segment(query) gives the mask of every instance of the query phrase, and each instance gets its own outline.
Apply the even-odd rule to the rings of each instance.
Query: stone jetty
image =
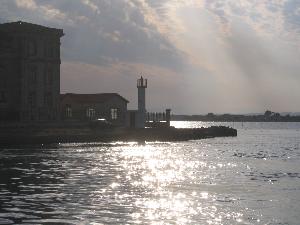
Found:
[[[39,144],[62,143],[98,142],[123,141],[183,141],[219,137],[232,137],[237,136],[237,130],[229,127],[221,126],[214,126],[206,128],[176,128],[172,127],[160,128],[137,128],[133,129],[127,128],[114,128],[107,129],[91,127],[71,126],[65,126],[62,124],[59,126],[53,126],[45,127],[35,126],[27,127],[29,126],[21,127],[1,127],[0,132],[0,145],[15,144]]]

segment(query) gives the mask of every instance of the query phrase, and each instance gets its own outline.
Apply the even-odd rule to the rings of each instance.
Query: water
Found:
[[[135,143],[113,143],[63,144],[55,146],[12,148],[3,148],[0,152],[0,224],[300,224],[300,123],[224,123],[238,129],[238,137],[218,138],[184,142],[152,142],[142,146]],[[172,122],[176,127],[197,127],[213,125],[217,123],[185,122]]]

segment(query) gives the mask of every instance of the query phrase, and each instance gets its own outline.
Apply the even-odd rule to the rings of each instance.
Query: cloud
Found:
[[[16,2],[15,0],[16,4],[18,7],[27,9],[34,10],[37,8],[37,5],[34,0],[16,0]]]
[[[291,1],[225,1],[212,0],[204,2],[206,6],[193,7],[187,4],[175,8],[175,11],[166,15],[176,18],[167,21],[180,21],[180,26],[185,28],[177,33],[180,38],[176,39],[178,45],[189,57],[192,64],[198,66],[196,70],[187,71],[190,82],[189,86],[191,91],[189,96],[196,96],[201,103],[201,106],[209,111],[218,111],[221,107],[225,111],[262,111],[266,108],[272,108],[279,111],[283,111],[289,108],[293,110],[299,109],[296,96],[300,94],[295,85],[300,83],[300,78],[297,74],[300,68],[297,58],[299,58],[298,43],[299,32],[297,26],[297,16],[295,8],[300,7]],[[193,105],[188,111],[199,111],[199,105]],[[202,95],[210,97],[202,99]],[[205,68],[204,72],[201,68]]]
[[[11,7],[5,10],[1,17],[12,18],[9,20],[25,20],[30,22],[39,23],[43,25],[52,26],[64,29],[66,34],[63,40],[63,59],[82,61],[87,63],[102,64],[101,58],[111,58],[114,60],[143,63],[153,65],[159,65],[163,67],[172,68],[179,71],[184,65],[184,56],[162,32],[162,26],[156,13],[144,0],[122,0],[113,2],[104,0],[78,0],[68,1],[54,0],[50,1],[32,0],[28,1],[20,0],[14,0],[15,6],[12,5],[11,1],[3,0],[5,4]]]
[[[158,109],[162,102],[170,105],[179,112],[193,113],[202,112],[236,112],[263,111],[267,108],[277,111],[288,111],[288,108],[300,111],[300,105],[296,103],[300,92],[296,87],[300,82],[298,72],[300,68],[298,60],[300,56],[299,48],[300,4],[298,0],[143,0],[118,0],[114,1],[102,0],[53,0],[49,1],[39,0],[2,0],[0,8],[0,22],[21,20],[64,29],[65,35],[62,39],[62,91],[105,92],[118,91],[130,100],[135,98],[135,88],[127,90],[141,72],[150,77],[149,96],[149,107]],[[195,103],[184,99],[198,99]]]
[[[297,40],[299,43],[299,34],[300,22],[299,15],[296,14],[300,8],[300,2],[296,0],[283,0],[279,1],[275,0],[262,0],[258,1],[248,0],[232,1],[213,0],[209,1],[206,1],[206,8],[213,14],[218,17],[220,23],[220,27],[227,27],[226,32],[230,35],[231,30],[236,21],[242,21],[253,29],[259,36],[267,36],[271,38],[275,36],[285,41],[293,41]]]
[[[96,4],[89,0],[82,0],[82,3],[90,7],[96,14],[100,14],[100,10],[98,6]]]

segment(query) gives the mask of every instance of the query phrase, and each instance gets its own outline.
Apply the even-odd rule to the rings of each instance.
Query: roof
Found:
[[[11,32],[30,33],[34,32],[43,33],[50,33],[55,34],[60,36],[60,37],[64,35],[63,31],[62,29],[52,28],[40,25],[21,21],[16,21],[18,22],[12,22],[0,24],[0,31]]]
[[[88,94],[79,94],[71,93],[67,93],[65,94],[61,94],[61,101],[65,99],[71,99],[71,101],[79,103],[96,103],[109,101],[111,99],[116,97],[121,99],[126,102],[129,103],[129,101],[117,93],[106,93]]]

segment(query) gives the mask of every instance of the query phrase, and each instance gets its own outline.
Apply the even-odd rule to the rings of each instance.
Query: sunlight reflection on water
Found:
[[[149,220],[154,224],[169,223],[188,224],[197,221],[201,221],[216,224],[222,224],[224,219],[242,222],[242,213],[227,210],[224,213],[215,203],[217,199],[215,194],[203,186],[206,180],[210,180],[208,184],[214,184],[213,178],[213,170],[224,167],[222,163],[209,163],[199,160],[199,156],[195,156],[194,160],[192,155],[188,155],[176,144],[157,143],[154,145],[150,143],[145,146],[136,146],[120,147],[120,154],[124,159],[121,164],[124,168],[129,179],[135,187],[143,189],[150,196],[142,198],[138,198],[135,202],[135,205],[140,211],[133,214],[133,218],[143,218]],[[202,155],[205,161],[205,154],[200,154],[200,160]],[[227,164],[228,168],[230,168],[230,164]]]
[[[300,156],[299,149],[300,139],[298,129],[258,129],[248,124],[235,124],[239,129],[239,136],[235,138],[220,138],[183,142],[149,142],[144,145],[139,145],[134,142],[127,142],[74,144],[62,144],[56,147],[13,149],[1,149],[0,154],[0,201],[1,205],[0,216],[0,224],[18,223],[29,224],[41,223],[70,224],[295,224],[299,221],[300,179],[299,163]],[[189,122],[184,126],[209,126],[205,123]],[[175,126],[183,126],[182,122]]]

